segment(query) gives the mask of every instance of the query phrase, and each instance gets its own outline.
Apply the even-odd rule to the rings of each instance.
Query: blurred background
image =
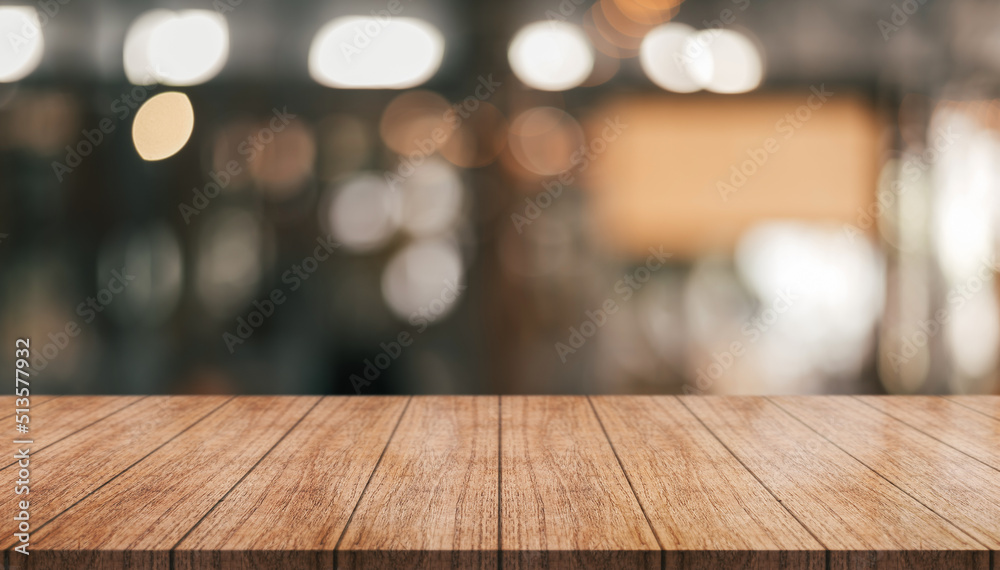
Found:
[[[490,2],[448,0],[258,1],[1,0],[0,5],[0,339],[0,369],[13,368],[15,338],[31,338],[32,389],[50,393],[688,393],[739,394],[850,393],[996,393],[1000,338],[996,246],[1000,237],[1000,4],[986,0],[561,0]]]

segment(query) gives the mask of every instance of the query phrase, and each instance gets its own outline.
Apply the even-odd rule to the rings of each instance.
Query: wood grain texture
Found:
[[[212,511],[177,547],[174,553],[174,569],[179,570],[237,570],[263,568],[300,569],[333,567],[333,550],[400,417],[408,397],[326,397]]]
[[[185,535],[318,401],[318,397],[239,397],[226,403],[33,533],[32,553],[23,564],[25,568],[90,568],[98,570],[136,567],[166,569],[170,567],[169,552]],[[100,469],[101,465],[92,463],[90,469]]]
[[[36,453],[56,442],[141,400],[141,396],[84,396],[80,397],[52,399],[48,405],[30,411],[29,433],[16,435],[18,439],[24,438],[33,442],[30,446],[32,453]],[[12,465],[16,462],[12,460],[3,464],[4,467]]]
[[[337,568],[464,568],[497,569],[498,520],[498,396],[419,397],[411,400],[352,517],[337,548]]]
[[[12,417],[15,415],[16,401],[18,398],[14,396],[6,396],[0,396],[0,419]],[[44,403],[49,402],[58,398],[58,396],[44,395],[31,395],[29,398],[29,407],[33,416],[34,411],[34,407],[39,406]]]
[[[809,533],[677,399],[671,396],[603,396],[591,398],[597,413],[664,550],[666,569],[773,568],[822,570],[825,566],[825,549]]]
[[[911,570],[953,568],[988,569],[989,553],[983,546],[771,402],[763,398],[681,397],[681,401],[732,451],[818,540],[830,550],[830,567],[835,570],[861,568]]]
[[[501,488],[501,554],[504,568],[660,568],[660,548],[587,398],[571,396],[504,396],[501,400],[502,431]]]
[[[37,529],[148,454],[225,402],[229,397],[162,397],[154,396],[143,399],[35,453],[31,457],[31,493],[29,497],[33,527]],[[20,497],[6,493],[0,495],[0,512],[12,512]],[[0,544],[6,550],[18,541],[5,531],[0,538]],[[14,467],[8,467],[0,471],[0,479],[14,481]],[[12,528],[12,521],[4,523],[3,529]],[[15,560],[23,555],[11,553]],[[77,398],[66,397],[72,404]]]
[[[862,402],[887,414],[939,440],[1000,471],[1000,421],[991,418],[944,398],[928,396],[863,396],[857,398]]]
[[[1000,472],[853,398],[845,396],[807,397],[771,398],[782,408],[840,448],[982,544],[994,550],[1000,548]]]
[[[988,395],[983,396],[947,396],[946,398],[951,401],[968,408],[1000,420],[1000,396]]]
[[[33,404],[31,557],[13,552],[12,525],[3,536],[7,568],[214,570],[334,568],[614,568],[903,570],[936,568],[985,570],[1000,549],[1000,419],[991,414],[994,398],[886,397],[472,397],[66,397]],[[0,512],[14,513],[17,495],[0,495]],[[17,472],[9,465],[0,477],[15,481]]]

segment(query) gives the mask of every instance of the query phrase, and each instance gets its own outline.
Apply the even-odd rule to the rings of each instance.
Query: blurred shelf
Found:
[[[4,493],[6,568],[155,568],[159,569],[338,568],[908,568],[997,568],[1000,545],[1000,397],[707,397],[639,396],[273,397],[262,396],[38,397],[32,403],[30,477],[30,556],[17,553],[13,514],[24,495]],[[9,457],[3,480],[16,481],[19,467]],[[0,398],[13,412],[14,398]]]

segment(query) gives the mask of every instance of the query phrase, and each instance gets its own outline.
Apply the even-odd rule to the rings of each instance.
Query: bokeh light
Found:
[[[667,23],[650,31],[643,41],[640,50],[640,62],[644,71],[653,83],[666,90],[682,93],[698,91],[702,87],[690,75],[684,61],[685,55],[684,50],[689,40],[695,33],[694,29],[684,24],[676,23]]]
[[[44,41],[38,14],[34,7],[26,6],[0,6],[0,77],[0,82],[15,82],[25,77],[37,68],[41,61],[44,51]]]
[[[133,141],[137,152],[144,160],[151,161],[163,160],[179,152],[185,145],[191,136],[194,126],[194,112],[188,96],[178,92],[167,92],[153,96],[140,107],[135,116],[132,131]]]
[[[412,175],[405,179],[402,185],[402,227],[412,235],[419,236],[433,235],[451,229],[458,219],[462,206],[463,190],[462,183],[454,167],[439,159],[430,159],[415,169]]]
[[[452,311],[462,293],[464,269],[460,252],[454,243],[444,238],[436,238],[417,241],[406,246],[390,259],[382,275],[382,292],[388,307],[400,320],[411,321],[417,315],[428,323],[440,320]]]
[[[584,31],[575,25],[555,20],[536,22],[529,24],[517,32],[510,45],[508,57],[512,69],[517,77],[528,86],[541,90],[552,91],[566,90],[578,86],[584,82],[591,73],[594,63],[593,50]]]
[[[123,271],[132,279],[121,294],[122,299],[109,305],[109,312],[122,324],[128,326],[137,324],[146,327],[152,327],[162,324],[172,315],[180,299],[184,276],[183,256],[179,241],[171,228],[164,223],[160,222],[141,229],[117,234],[102,247],[97,270],[99,288],[106,285],[106,277],[113,271]]]
[[[684,51],[684,62],[688,73],[692,79],[704,89],[718,93],[730,94],[750,91],[758,87],[763,78],[763,63],[761,55],[755,43],[742,33],[727,29],[708,29],[697,32],[687,39]]]
[[[243,209],[227,208],[206,219],[198,241],[195,262],[195,288],[203,306],[215,317],[226,317],[244,306],[249,302],[259,286],[264,268],[264,229],[253,213]]]
[[[537,107],[525,111],[517,116],[512,122],[509,133],[509,149],[520,166],[532,173],[545,176],[556,175],[573,167],[573,155],[583,147],[584,143],[583,129],[576,120],[565,111],[551,107]]]
[[[399,228],[401,212],[400,193],[390,188],[381,174],[365,173],[352,178],[333,190],[332,194],[328,196],[324,224],[329,230],[334,239],[343,244],[346,249],[359,253],[368,252],[385,244]]]
[[[225,17],[215,11],[205,10],[187,10],[176,12],[165,10],[152,10],[140,16],[129,28],[124,42],[123,61],[126,75],[132,83],[142,85],[157,83],[176,86],[188,86],[203,83],[215,77],[224,67],[229,54],[229,29]]]
[[[399,17],[386,20],[373,17],[348,16],[335,19],[321,28],[313,40],[309,54],[309,71],[313,79],[323,85],[337,88],[404,89],[422,84],[437,72],[443,58],[445,42],[439,31],[426,21],[414,18]]]

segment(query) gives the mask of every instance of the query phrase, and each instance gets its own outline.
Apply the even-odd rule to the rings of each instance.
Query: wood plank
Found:
[[[666,569],[768,568],[824,570],[825,549],[676,398],[671,396],[603,396],[590,398],[616,452],[664,550]]]
[[[248,476],[178,545],[173,554],[175,570],[228,570],[262,568],[333,568],[333,550],[400,417],[408,397],[325,397]]]
[[[96,570],[137,567],[167,570],[170,565],[169,552],[184,536],[318,401],[319,397],[282,397],[248,396],[231,400],[57,517],[33,533],[32,554],[26,559],[25,568],[86,568]],[[90,455],[91,468],[99,468],[100,456]]]
[[[140,400],[142,396],[71,396],[51,400],[49,405],[34,409],[37,404],[33,404],[30,414],[29,430],[28,434],[17,434],[16,439],[32,440],[31,451],[36,453],[56,442]],[[12,460],[2,466],[7,467],[17,462]]]
[[[992,417],[996,419],[1000,419],[1000,395],[992,395],[970,396],[962,395],[964,396],[946,396],[947,399],[958,404],[981,413]]]
[[[859,400],[963,452],[996,469],[1000,469],[1000,422],[947,399],[930,396],[861,396]]]
[[[337,547],[337,568],[497,568],[498,526],[498,440],[499,436],[498,397],[492,396],[417,397],[411,400]]]
[[[987,570],[990,552],[967,535],[769,401],[763,398],[701,397],[684,396],[681,400],[830,551],[830,568],[916,569],[965,568]]]
[[[1000,548],[1000,472],[917,430],[892,417],[847,396],[805,397],[772,398],[778,405],[827,439],[984,545],[994,550]]]
[[[501,552],[503,568],[660,568],[660,547],[640,506],[586,397],[562,396],[504,396],[501,400],[502,431],[501,486]]]
[[[151,451],[193,424],[230,398],[226,397],[155,396],[146,398],[81,430],[37,452],[32,449],[30,510],[33,529],[38,528],[141,459]],[[0,497],[0,512],[13,512],[17,502],[24,497],[3,493]],[[0,546],[6,550],[17,543],[11,532],[4,532],[0,539]],[[14,467],[8,467],[0,471],[0,479],[11,481],[15,479]],[[12,528],[12,521],[4,523],[3,529]],[[12,558],[17,559],[24,555],[12,553]]]
[[[16,401],[18,397],[5,395],[0,397],[0,414],[3,414],[0,419],[12,417],[15,415]],[[34,411],[34,407],[39,406],[44,403],[57,399],[60,396],[46,395],[31,395],[29,398],[29,406],[32,414]]]

